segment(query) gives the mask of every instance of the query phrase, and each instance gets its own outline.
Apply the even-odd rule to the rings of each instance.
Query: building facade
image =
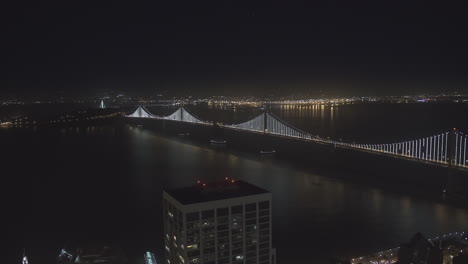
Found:
[[[227,180],[220,183],[200,184],[190,187],[163,191],[164,234],[165,238],[165,264],[171,264],[263,264],[275,264],[275,252],[272,248],[271,193],[258,187],[242,181]]]

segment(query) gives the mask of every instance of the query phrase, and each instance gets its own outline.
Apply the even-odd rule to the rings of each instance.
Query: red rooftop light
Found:
[[[232,180],[230,181],[233,183],[236,181]]]

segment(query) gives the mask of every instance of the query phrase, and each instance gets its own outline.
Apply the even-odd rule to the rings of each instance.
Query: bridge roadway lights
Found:
[[[312,142],[320,142],[333,145],[333,148],[344,147],[362,151],[381,153],[397,157],[402,157],[437,164],[446,164],[451,167],[457,167],[468,168],[466,157],[468,136],[455,130],[448,132],[423,138],[402,142],[398,142],[387,144],[365,144],[347,143],[321,138],[300,130],[284,121],[275,115],[269,112],[264,112],[259,115],[243,123],[221,126],[227,129],[232,129],[268,135],[284,137],[299,140],[304,140]],[[155,116],[143,107],[139,106],[136,111],[126,117],[133,118],[151,118],[163,120],[163,128],[165,128],[165,120],[192,123],[196,123],[204,125],[217,125],[202,120],[196,117],[183,107],[178,108],[175,112],[167,116]]]

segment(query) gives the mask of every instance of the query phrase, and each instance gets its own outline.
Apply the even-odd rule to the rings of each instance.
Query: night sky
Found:
[[[39,1],[29,3],[16,1],[2,8],[2,39],[6,70],[2,72],[1,90],[8,93],[38,93],[62,91],[66,93],[91,93],[104,89],[119,90],[130,93],[164,91],[175,94],[208,95],[279,94],[302,93],[306,94],[325,93],[340,95],[367,94],[371,95],[458,91],[467,92],[468,44],[466,9],[461,2],[393,1],[255,1],[151,1],[144,4],[131,2],[113,3],[70,1],[43,4]]]

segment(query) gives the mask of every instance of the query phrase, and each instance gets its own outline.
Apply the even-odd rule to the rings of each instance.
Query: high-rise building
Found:
[[[163,201],[165,248],[165,264],[225,264],[229,263],[258,264],[275,264],[275,251],[272,247],[271,224],[271,205],[272,195],[268,191],[243,181],[235,181],[226,178],[224,182],[204,183],[189,187],[163,191]]]
[[[416,233],[412,238],[409,243],[404,243],[400,245],[398,252],[398,264],[411,264],[415,263],[428,264],[442,264],[443,256],[442,250],[440,246],[435,245],[432,241],[427,239],[420,233]]]
[[[80,247],[77,251],[76,256],[73,263],[80,264],[98,263],[101,264],[123,264],[127,263],[127,259],[123,251],[120,247],[113,246],[113,247],[101,244],[102,243],[95,243]]]
[[[146,252],[144,256],[145,264],[157,264],[156,259],[153,253],[150,252]]]
[[[57,259],[57,264],[68,264],[73,262],[73,255],[66,250],[67,249],[62,249]]]
[[[453,258],[453,264],[467,264],[468,262],[468,255],[459,255]]]

